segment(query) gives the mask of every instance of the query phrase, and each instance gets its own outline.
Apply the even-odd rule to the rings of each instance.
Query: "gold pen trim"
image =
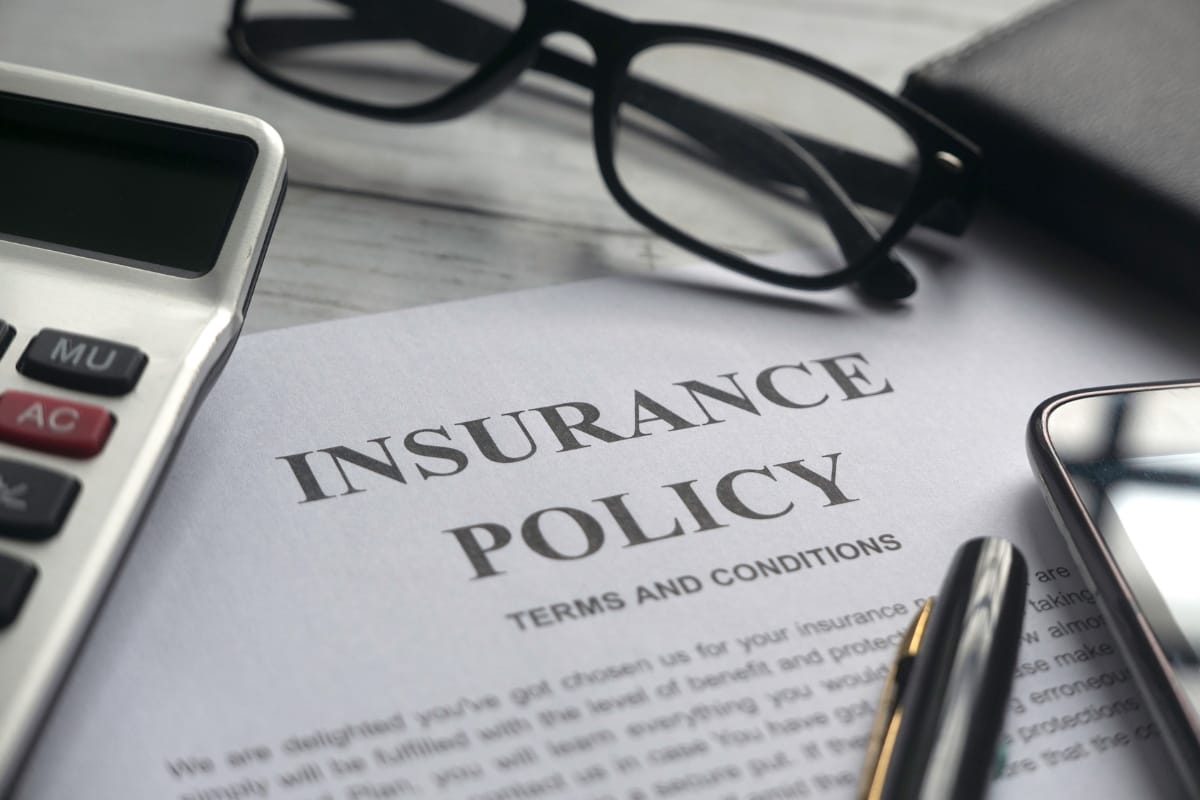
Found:
[[[899,645],[885,680],[868,742],[865,761],[857,792],[857,800],[878,800],[882,797],[883,786],[895,745],[903,710],[900,701],[907,683],[909,662],[918,654],[935,598],[929,597],[907,630]]]

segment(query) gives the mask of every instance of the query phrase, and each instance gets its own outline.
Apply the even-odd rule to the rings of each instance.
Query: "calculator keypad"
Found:
[[[126,395],[134,389],[148,361],[144,352],[125,344],[46,328],[33,337],[16,364],[17,371],[34,380],[82,392],[110,396]],[[62,398],[9,389],[0,382],[0,442],[47,453],[79,459],[93,457],[102,451],[116,420],[104,407]],[[80,481],[69,475],[13,459],[0,458],[0,540],[44,541],[59,534],[81,490]],[[13,624],[39,575],[37,565],[0,551],[0,631]],[[15,336],[15,328],[0,319],[0,357],[4,356]]]
[[[78,494],[80,486],[77,480],[61,473],[13,460],[0,459],[0,537],[39,541],[47,539],[57,534]]]
[[[16,618],[37,576],[37,568],[29,562],[0,554],[0,630],[10,625]]]
[[[53,329],[44,329],[35,336],[24,352],[17,367],[21,373],[32,379],[62,387],[95,394],[118,396],[129,393],[136,385],[147,362],[147,356],[139,349],[124,344]]]

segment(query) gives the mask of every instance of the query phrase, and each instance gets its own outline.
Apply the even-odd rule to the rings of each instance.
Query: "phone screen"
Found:
[[[1171,665],[1175,679],[1195,709],[1200,709],[1200,446],[1200,387],[1175,388],[1088,396],[1067,401],[1050,412],[1046,425],[1049,443],[1079,501],[1128,589],[1129,598],[1152,630],[1156,643]],[[1082,548],[1088,540],[1076,536],[1076,544]]]
[[[1195,665],[1200,647],[1200,593],[1197,589],[1197,558],[1200,554],[1200,487],[1174,484],[1173,479],[1200,479],[1200,454],[1162,458],[1130,459],[1125,463],[1132,473],[1146,478],[1119,481],[1106,491],[1116,519],[1104,523],[1110,548],[1114,550],[1132,584],[1140,605],[1150,620],[1164,649],[1174,663]]]

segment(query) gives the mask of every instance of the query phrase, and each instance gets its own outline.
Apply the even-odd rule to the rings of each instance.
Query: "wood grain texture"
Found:
[[[594,165],[588,116],[569,104],[547,103],[530,90],[514,90],[465,118],[435,125],[392,125],[339,114],[285,95],[251,76],[225,52],[223,33],[229,4],[204,0],[7,0],[0,8],[0,59],[88,76],[253,113],[277,127],[287,143],[292,183],[248,320],[248,330],[259,330],[628,271],[650,269],[694,259],[631,221],[610,198]],[[636,19],[680,21],[759,35],[823,57],[883,87],[895,90],[909,69],[1037,3],[1027,0],[609,0],[596,4]]]

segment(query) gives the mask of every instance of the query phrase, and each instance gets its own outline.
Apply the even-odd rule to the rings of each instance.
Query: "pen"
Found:
[[[868,745],[866,761],[858,792],[859,800],[966,800],[983,797],[995,767],[998,740],[1011,688],[1023,621],[1027,571],[1022,555],[1009,541],[996,538],[976,538],[961,545],[937,596],[926,601],[903,637],[886,679]]]

